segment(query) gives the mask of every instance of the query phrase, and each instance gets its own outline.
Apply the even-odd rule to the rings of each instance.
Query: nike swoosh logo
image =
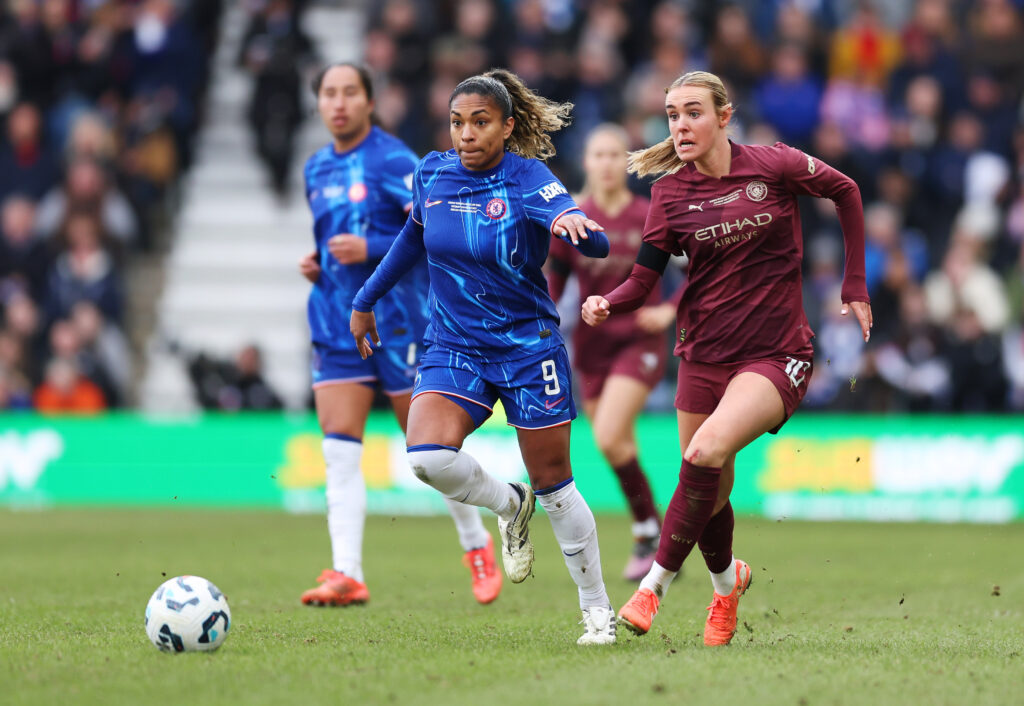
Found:
[[[582,553],[583,549],[571,554],[563,551],[563,553],[566,557],[570,557],[575,556],[581,553]]]
[[[438,200],[432,201],[428,199],[428,200],[425,201],[425,206],[428,208],[432,207],[442,203],[444,201],[442,200]]]
[[[549,410],[553,409],[556,405],[560,404],[565,398],[564,396],[554,401],[548,400],[545,401],[545,409]]]

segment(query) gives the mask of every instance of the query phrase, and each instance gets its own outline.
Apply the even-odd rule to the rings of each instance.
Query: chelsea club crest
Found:
[[[507,211],[507,207],[505,202],[499,198],[492,198],[486,205],[484,210],[487,216],[492,219],[499,219],[504,216]]]

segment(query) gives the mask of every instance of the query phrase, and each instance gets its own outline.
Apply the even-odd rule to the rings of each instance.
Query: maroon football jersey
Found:
[[[859,190],[853,180],[817,159],[779,142],[772,146],[738,145],[732,142],[731,172],[721,178],[706,176],[691,164],[655,182],[643,240],[667,252],[689,256],[689,280],[678,310],[676,354],[692,361],[715,363],[740,362],[791,354],[809,357],[813,335],[803,310],[801,279],[802,239],[797,194],[835,200],[846,243],[846,268],[843,287],[843,301],[868,301],[864,271],[863,215]]]
[[[599,208],[591,198],[581,201],[580,207],[587,216],[603,226],[610,243],[609,256],[601,259],[583,257],[571,244],[559,239],[554,239],[551,246],[549,258],[563,262],[577,278],[581,299],[611,291],[628,277],[641,244],[650,201],[635,195],[628,205],[614,218]],[[573,339],[578,367],[586,368],[586,359],[596,360],[605,358],[625,344],[634,343],[649,336],[664,342],[664,333],[650,334],[639,330],[635,323],[636,313],[630,313],[610,318],[600,329],[578,324],[574,332]],[[648,296],[646,304],[658,304],[661,299],[656,288]]]

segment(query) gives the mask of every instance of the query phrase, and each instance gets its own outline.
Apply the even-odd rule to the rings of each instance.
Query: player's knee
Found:
[[[407,451],[407,459],[413,474],[423,482],[444,493],[448,493],[450,470],[456,459],[457,451],[447,448],[422,448],[410,447]]]
[[[606,459],[614,465],[613,458],[621,455],[625,440],[617,430],[603,425],[595,425],[594,432],[595,442],[599,450]]]
[[[706,467],[721,468],[729,456],[729,451],[720,435],[712,429],[701,427],[694,435],[683,455],[684,459],[693,465]]]

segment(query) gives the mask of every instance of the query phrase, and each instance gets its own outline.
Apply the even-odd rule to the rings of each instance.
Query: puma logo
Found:
[[[691,204],[688,206],[689,210],[697,210],[703,212],[703,208],[702,208],[704,201],[703,201],[698,205]]]

